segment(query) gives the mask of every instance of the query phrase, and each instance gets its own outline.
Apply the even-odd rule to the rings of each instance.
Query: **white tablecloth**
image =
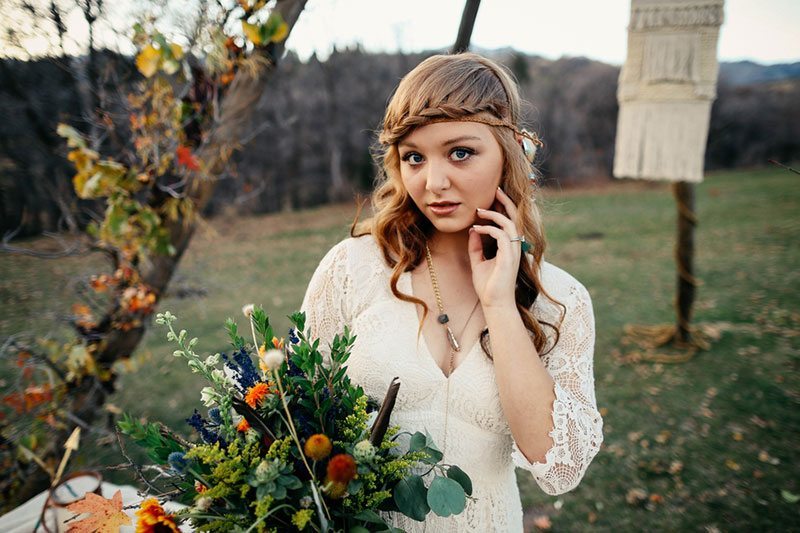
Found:
[[[47,497],[47,491],[44,491],[8,513],[0,517],[0,533],[30,533],[34,531]],[[145,498],[139,495],[136,487],[126,485],[120,486],[104,481],[101,486],[102,496],[110,499],[119,489],[122,493],[123,507],[142,503]],[[52,532],[58,531],[63,532],[67,530],[67,526],[63,525],[63,521],[74,515],[65,509],[58,509],[48,513],[48,526]],[[120,533],[135,533],[136,508],[125,509],[125,511],[132,519],[131,525],[120,527]],[[93,488],[87,484],[92,481],[86,479],[87,483],[82,483],[82,478],[77,478],[71,485],[74,490],[81,494]],[[173,513],[185,506],[174,502],[168,502],[164,507],[167,513]],[[182,532],[190,533],[192,529],[187,525],[180,527]],[[54,523],[55,519],[62,522],[61,526],[57,530]],[[40,532],[45,531],[39,527]]]

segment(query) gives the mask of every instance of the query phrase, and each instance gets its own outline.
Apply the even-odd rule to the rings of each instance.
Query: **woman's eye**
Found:
[[[462,161],[468,159],[472,154],[473,156],[474,151],[464,148],[455,148],[451,153],[451,159],[455,161]]]
[[[423,159],[421,155],[414,152],[410,152],[402,156],[402,160],[412,165],[417,165],[422,163]]]

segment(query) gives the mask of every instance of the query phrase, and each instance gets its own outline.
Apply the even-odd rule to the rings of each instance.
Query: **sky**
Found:
[[[555,59],[565,56],[583,56],[620,66],[625,61],[630,0],[482,0],[472,36],[472,48],[493,49],[509,47],[530,54]],[[465,0],[309,0],[287,42],[287,47],[297,52],[302,60],[315,53],[324,60],[334,48],[359,44],[369,51],[390,51],[417,52],[427,50],[449,49],[456,37]],[[718,47],[719,61],[749,60],[769,64],[800,61],[800,0],[725,0],[725,21],[721,29]],[[119,0],[105,5],[109,16],[108,25],[98,27],[97,37],[123,53],[134,53],[129,37],[134,13],[145,5],[142,1]],[[67,16],[68,32],[67,53],[76,54],[86,53],[87,29],[78,9],[74,8]],[[53,46],[54,35],[44,38],[40,34],[23,42],[29,55],[41,55]],[[165,0],[171,16],[180,21],[194,2],[190,0]],[[5,13],[5,24],[26,29],[29,22],[24,12]]]
[[[472,35],[472,46],[491,49],[507,47],[552,59],[564,56],[583,56],[619,65],[625,61],[630,0],[482,0]],[[412,52],[450,47],[456,36],[465,0],[310,0],[287,42],[287,48],[294,49],[303,60],[315,52],[320,58],[326,57],[334,45],[342,47],[359,43],[368,50]],[[725,21],[721,29],[718,51],[720,61],[750,60],[769,64],[800,61],[800,0],[726,0]]]

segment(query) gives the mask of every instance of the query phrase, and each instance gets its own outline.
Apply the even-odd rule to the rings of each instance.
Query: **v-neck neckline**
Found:
[[[458,370],[468,362],[473,352],[480,343],[480,336],[472,344],[462,360],[452,371],[449,375],[445,374],[444,370],[440,367],[434,358],[432,353],[429,348],[424,332],[420,329],[418,337],[418,345],[421,343],[427,359],[432,365],[436,372],[436,374],[446,381],[448,381],[455,375]],[[408,271],[404,273],[407,280],[408,292],[411,296],[415,296],[413,288],[412,272]],[[416,322],[419,323],[420,318],[415,304],[408,306],[413,314]]]

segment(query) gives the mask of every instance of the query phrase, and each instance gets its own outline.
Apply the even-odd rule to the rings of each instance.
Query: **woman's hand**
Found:
[[[519,233],[513,221],[516,217],[517,208],[505,192],[498,188],[496,192],[496,203],[504,208],[505,214],[498,211],[478,209],[477,216],[490,221],[497,225],[475,225],[470,229],[469,244],[469,255],[471,264],[473,284],[483,308],[508,306],[515,307],[515,288],[518,270],[522,254],[520,242],[510,242],[512,237],[518,237]],[[486,235],[497,240],[497,255],[489,260],[484,256],[481,235]]]

